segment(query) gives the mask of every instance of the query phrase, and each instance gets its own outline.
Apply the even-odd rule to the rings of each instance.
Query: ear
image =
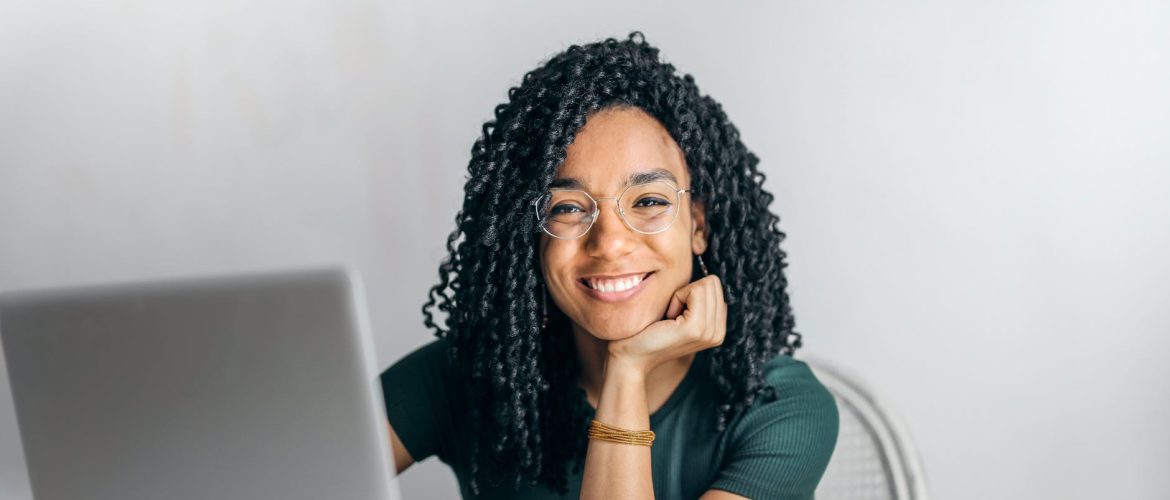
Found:
[[[701,202],[696,201],[691,203],[691,211],[692,231],[691,236],[692,248],[692,252],[697,255],[703,254],[706,250],[708,243],[707,237],[708,233],[708,228],[705,215],[705,205]]]

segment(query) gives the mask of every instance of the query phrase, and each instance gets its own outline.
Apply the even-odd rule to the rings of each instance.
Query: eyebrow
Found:
[[[629,175],[626,179],[622,187],[626,187],[634,185],[663,180],[668,181],[677,186],[679,183],[675,176],[668,170],[664,168],[656,168],[651,170],[635,172]],[[570,189],[585,190],[584,185],[579,179],[571,177],[554,179],[550,184],[550,189]]]

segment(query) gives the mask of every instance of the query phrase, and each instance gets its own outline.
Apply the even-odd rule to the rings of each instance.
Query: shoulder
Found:
[[[435,338],[407,353],[388,367],[379,375],[386,391],[393,387],[399,392],[413,394],[423,390],[432,393],[437,390],[449,393],[457,391],[462,387],[459,366],[449,357],[450,347],[450,340],[442,338]]]
[[[757,397],[753,404],[734,420],[728,430],[723,468],[713,487],[730,491],[749,497],[788,498],[810,498],[827,466],[836,444],[839,425],[837,405],[833,396],[818,379],[806,363],[785,355],[780,355],[762,365],[764,379],[775,391],[776,399]]]
[[[455,366],[448,358],[450,344],[447,339],[436,338],[416,348],[400,358],[382,372],[382,378],[394,375],[394,372],[426,372],[439,373],[453,370]]]
[[[403,357],[425,358],[431,360],[445,359],[450,346],[450,340],[443,338],[433,338],[415,349]]]
[[[828,390],[817,378],[807,363],[791,356],[781,354],[762,365],[762,370],[765,381],[775,389],[780,400],[787,398],[800,398],[809,403],[818,402],[809,409],[818,409],[824,411],[832,410],[834,414],[836,407],[832,394]]]
[[[413,458],[420,461],[434,454],[446,461],[450,461],[455,449],[449,431],[456,426],[451,416],[462,413],[461,386],[455,364],[448,360],[448,341],[444,339],[434,339],[406,354],[383,371],[380,377],[387,419]]]
[[[754,433],[766,433],[774,437],[783,436],[786,442],[800,443],[802,452],[827,458],[835,444],[838,426],[838,411],[834,397],[817,378],[807,363],[787,355],[779,355],[761,366],[765,382],[775,389],[776,398],[772,400],[760,397],[746,410],[736,430],[742,439]]]

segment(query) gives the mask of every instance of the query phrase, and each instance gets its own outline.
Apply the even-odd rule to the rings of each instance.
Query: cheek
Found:
[[[572,292],[573,283],[567,271],[570,264],[573,253],[569,250],[552,243],[545,243],[541,250],[541,271],[550,294],[560,307],[564,309],[563,305],[568,294]]]
[[[685,285],[691,281],[694,256],[692,252],[690,234],[684,227],[675,232],[672,226],[669,237],[656,242],[655,249],[665,262],[664,282],[668,282],[677,289]]]

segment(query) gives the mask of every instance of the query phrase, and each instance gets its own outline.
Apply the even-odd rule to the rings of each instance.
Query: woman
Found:
[[[790,356],[801,345],[789,308],[778,218],[768,210],[773,197],[762,188],[763,174],[717,102],[700,94],[690,74],[680,77],[636,31],[623,41],[612,39],[568,49],[527,74],[496,111],[472,149],[463,207],[447,243],[448,253],[422,312],[438,339],[404,357],[381,374],[397,469],[435,454],[453,468],[466,498],[811,498],[835,445],[838,421],[834,400],[803,363]],[[434,308],[447,314],[444,327],[435,322]]]

